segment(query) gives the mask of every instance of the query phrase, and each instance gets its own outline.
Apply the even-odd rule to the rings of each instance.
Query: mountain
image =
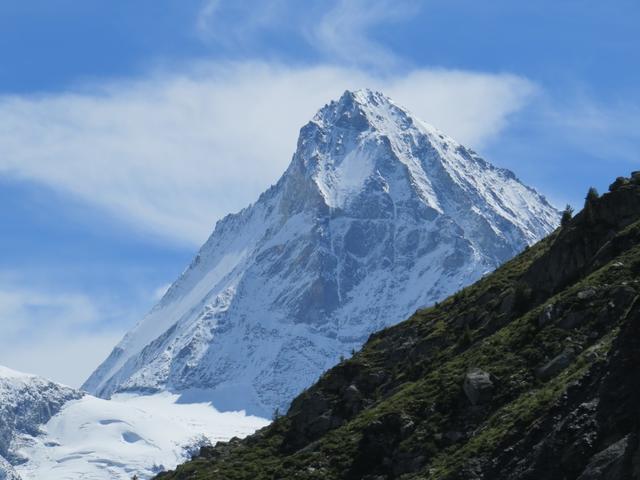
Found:
[[[295,154],[285,174],[251,206],[218,222],[214,231],[192,263],[147,316],[127,334],[82,388],[105,399],[118,392],[180,391],[186,398],[209,399],[219,408],[243,409],[266,416],[287,406],[291,398],[313,382],[319,374],[362,345],[371,332],[399,321],[421,307],[434,303],[484,275],[554,229],[560,215],[540,194],[522,184],[510,171],[494,167],[452,139],[419,120],[381,94],[368,91],[345,92],[340,99],[325,106],[301,130]]]
[[[23,374],[0,366],[0,480],[65,480],[81,478],[85,480],[130,480],[133,475],[145,479],[185,461],[201,446],[234,437],[243,437],[268,423],[263,419],[247,416],[240,412],[219,413],[208,404],[178,404],[176,395],[166,393],[144,396],[117,395],[111,400],[100,399],[32,375]]]
[[[61,409],[63,405],[70,401],[82,397],[81,393],[70,388],[48,381],[36,376],[20,373],[4,367],[0,366],[0,479],[12,480],[19,477],[11,465],[21,464],[27,460],[17,449],[15,444],[17,436],[34,436],[40,434],[40,426],[45,423]]]
[[[601,198],[590,192],[584,210],[544,239],[478,282],[433,307],[416,312],[409,320],[373,335],[361,351],[324,374],[319,381],[294,400],[287,414],[247,439],[200,450],[200,455],[174,472],[158,476],[159,480],[351,479],[376,480],[405,479],[456,480],[640,480],[640,171],[630,178],[619,178]]]

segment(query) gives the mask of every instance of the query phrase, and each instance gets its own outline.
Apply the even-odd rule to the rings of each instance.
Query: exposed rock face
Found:
[[[634,453],[633,448],[637,443],[636,437],[630,440],[629,435],[625,437],[609,446],[602,451],[593,456],[577,480],[617,480],[622,478],[629,473],[625,465]]]
[[[410,479],[477,480],[640,480],[640,183],[629,178],[598,199],[561,229],[480,281],[433,308],[422,310],[405,322],[374,335],[354,357],[339,364],[295,400],[287,415],[256,435],[234,445],[213,448],[225,453],[214,460],[197,458],[160,478],[187,480],[199,478],[264,480],[273,478],[369,480]],[[490,402],[469,404],[489,381],[493,384]],[[355,389],[359,392],[356,408],[353,402]],[[572,313],[575,320],[564,322]]]
[[[276,407],[283,411],[293,397],[339,359],[361,346],[371,333],[405,318],[419,308],[439,300],[481,277],[556,227],[559,215],[538,193],[519,182],[512,172],[494,167],[470,150],[417,119],[380,93],[349,92],[323,108],[302,130],[292,162],[282,178],[249,208],[220,221],[192,264],[174,284],[157,306],[128,334],[82,388],[105,399],[116,392],[169,390],[178,392],[205,391],[218,408],[245,409],[269,417]]]
[[[20,480],[20,477],[14,469],[4,458],[0,457],[0,480]]]

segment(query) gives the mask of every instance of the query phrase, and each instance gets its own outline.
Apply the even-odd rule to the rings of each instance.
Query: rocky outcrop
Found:
[[[0,456],[0,480],[21,480],[20,477],[14,469],[5,459]]]

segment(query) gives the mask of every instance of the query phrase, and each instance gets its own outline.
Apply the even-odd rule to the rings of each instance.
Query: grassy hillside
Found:
[[[295,399],[288,413],[251,437],[203,449],[199,457],[172,472],[159,475],[159,479],[218,479],[222,480],[303,479],[603,479],[640,478],[640,452],[638,442],[640,411],[640,279],[640,174],[631,179],[618,179],[606,195],[589,198],[584,209],[571,221],[488,276],[432,308],[419,311],[403,323],[372,335],[362,350],[324,374],[317,383]]]

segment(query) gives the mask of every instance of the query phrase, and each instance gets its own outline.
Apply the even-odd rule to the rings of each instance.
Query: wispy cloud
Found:
[[[330,63],[361,67],[379,67],[388,68],[402,63],[402,59],[376,39],[377,30],[385,25],[403,20],[418,12],[421,4],[414,0],[340,0],[323,1],[313,0],[302,2],[287,0],[250,0],[239,2],[224,0],[205,0],[196,16],[195,29],[198,37],[206,43],[214,43],[229,47],[254,46],[263,42],[262,33],[277,34],[286,31],[291,41],[296,39]]]
[[[215,31],[213,26],[216,14],[219,10],[221,4],[221,0],[206,0],[198,12],[196,16],[195,28],[198,35],[204,40],[209,40],[215,35]]]
[[[249,45],[260,40],[257,34],[264,30],[277,30],[285,26],[290,28],[293,23],[289,21],[296,11],[295,4],[286,0],[248,0],[241,2],[225,0],[205,0],[196,15],[195,22],[195,30],[198,37],[206,43],[216,43],[233,47],[240,45]]]
[[[364,70],[333,66],[293,67],[257,62],[199,65],[181,74],[156,73],[134,81],[114,82],[80,91],[40,96],[0,96],[0,171],[2,175],[39,182],[106,209],[138,227],[170,239],[196,246],[205,240],[217,218],[248,205],[285,170],[294,150],[298,131],[324,103],[339,96],[347,88],[371,87],[384,91],[426,120],[476,149],[499,134],[509,115],[523,106],[536,88],[530,82],[516,76],[426,69],[381,78]]]
[[[22,371],[37,374],[76,387],[82,383],[95,367],[108,353],[123,332],[101,324],[103,317],[100,310],[87,295],[71,293],[51,292],[2,284],[0,288],[0,364]]]
[[[359,0],[339,0],[325,14],[308,26],[307,37],[310,43],[324,52],[335,61],[341,60],[357,65],[384,67],[389,67],[397,64],[400,60],[394,52],[373,39],[372,31],[376,27],[386,23],[399,21],[416,12],[418,8],[417,3],[404,0],[379,0],[375,1]]]

